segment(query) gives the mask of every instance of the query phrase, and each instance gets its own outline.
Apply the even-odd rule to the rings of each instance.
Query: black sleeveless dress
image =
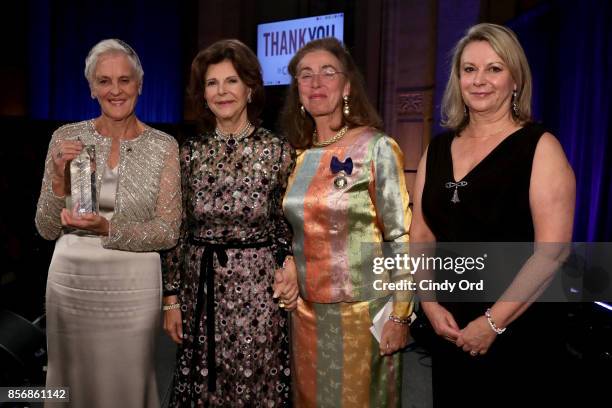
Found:
[[[498,146],[461,180],[454,180],[451,146],[455,133],[444,133],[433,139],[428,148],[426,176],[422,198],[422,207],[425,220],[438,242],[534,242],[534,228],[530,209],[529,194],[532,164],[536,146],[545,129],[535,124],[527,124],[500,142]],[[558,332],[562,315],[559,305],[535,303],[508,327],[506,332],[498,336],[484,356],[474,357],[437,335],[431,346],[434,406],[490,406],[527,405],[534,400],[532,394],[543,395],[542,379],[547,378],[554,384],[558,379],[552,369],[564,355]],[[471,321],[481,316],[492,303],[440,303],[453,314],[461,330]],[[550,402],[551,394],[541,398]]]

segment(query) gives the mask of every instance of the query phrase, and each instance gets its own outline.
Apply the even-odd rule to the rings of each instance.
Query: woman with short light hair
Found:
[[[159,407],[154,361],[156,340],[161,316],[161,266],[158,251],[175,245],[178,238],[181,210],[181,194],[178,146],[174,138],[141,122],[136,116],[135,107],[142,88],[143,71],[138,57],[132,48],[121,40],[107,39],[94,46],[86,59],[85,74],[91,90],[91,96],[99,101],[102,113],[97,118],[62,126],[53,133],[46,158],[41,191],[36,213],[36,227],[43,238],[57,241],[48,274],[46,300],[48,354],[47,387],[70,387],[70,405],[76,407]],[[79,181],[65,177],[71,165],[86,148],[92,165],[95,169],[93,205],[84,212],[78,211],[78,198],[71,195],[70,185]],[[48,400],[46,406],[52,406],[54,401]]]

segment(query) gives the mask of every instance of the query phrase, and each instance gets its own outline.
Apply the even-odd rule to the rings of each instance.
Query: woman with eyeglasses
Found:
[[[293,229],[293,264],[297,267],[300,296],[297,309],[292,313],[292,345],[294,401],[297,407],[335,406],[400,406],[401,356],[396,352],[407,345],[412,304],[410,296],[393,292],[375,284],[375,280],[387,281],[400,278],[399,274],[375,274],[372,269],[373,258],[381,254],[384,243],[402,246],[407,242],[411,217],[404,178],[402,153],[394,140],[383,133],[381,120],[367,99],[362,79],[351,56],[337,39],[327,38],[310,42],[297,52],[288,66],[292,79],[283,114],[283,123],[288,139],[299,152],[295,169],[289,181],[283,204],[284,212]],[[384,328],[378,342],[370,331],[374,317],[385,307],[389,312],[384,315]]]

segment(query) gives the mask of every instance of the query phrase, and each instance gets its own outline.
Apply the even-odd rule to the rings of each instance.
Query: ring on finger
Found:
[[[478,352],[474,350],[472,350],[471,352],[470,350],[470,355],[473,356],[477,356],[478,354]]]
[[[285,308],[286,305],[285,304],[283,301],[280,301],[278,305],[279,305],[280,308]]]

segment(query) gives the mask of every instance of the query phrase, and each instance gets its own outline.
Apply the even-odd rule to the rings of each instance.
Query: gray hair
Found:
[[[93,88],[93,84],[95,69],[101,55],[112,53],[124,53],[132,65],[139,84],[139,93],[141,93],[144,73],[140,60],[133,48],[123,41],[118,39],[107,39],[99,42],[90,50],[85,60],[85,65],[84,74],[88,82],[91,90]]]

